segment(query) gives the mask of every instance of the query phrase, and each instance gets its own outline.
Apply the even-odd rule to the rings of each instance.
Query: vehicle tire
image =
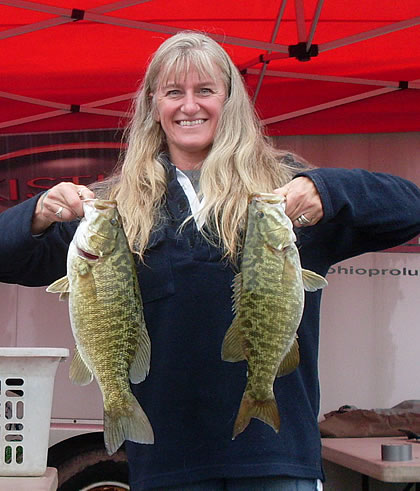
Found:
[[[125,452],[122,448],[110,457],[106,452],[104,446],[100,444],[96,444],[88,447],[75,448],[73,452],[68,452],[66,458],[60,459],[61,461],[56,467],[58,471],[58,491],[122,491],[129,490],[128,479],[128,466]]]

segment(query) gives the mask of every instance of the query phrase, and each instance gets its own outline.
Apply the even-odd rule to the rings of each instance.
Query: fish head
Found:
[[[264,193],[256,193],[251,195],[248,208],[248,228],[252,227],[266,245],[273,249],[280,251],[287,248],[296,241],[296,237],[293,231],[293,226],[291,221],[285,212],[286,201],[284,196],[278,194]]]
[[[80,257],[93,261],[111,254],[115,248],[118,235],[122,229],[122,221],[118,211],[116,201],[110,200],[92,199],[88,199],[83,202],[84,215],[76,231],[73,241],[77,249],[77,252]]]

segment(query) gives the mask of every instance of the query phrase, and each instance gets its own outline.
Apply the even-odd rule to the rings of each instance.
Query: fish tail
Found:
[[[252,417],[258,419],[266,423],[272,427],[277,433],[280,428],[280,417],[277,404],[273,394],[272,398],[262,401],[258,401],[245,391],[234,426],[233,435],[233,439],[244,430],[248,425]]]
[[[150,444],[154,444],[154,436],[152,428],[148,418],[138,402],[133,395],[130,394],[128,405],[122,414],[121,410],[113,411],[112,409],[104,411],[104,438],[106,450],[109,455],[114,454],[126,439],[137,443]]]

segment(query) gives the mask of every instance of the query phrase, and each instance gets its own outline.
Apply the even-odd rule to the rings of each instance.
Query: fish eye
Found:
[[[110,221],[111,225],[116,226],[118,225],[118,220],[114,218],[111,218]]]
[[[259,210],[256,214],[257,218],[261,219],[264,218],[264,212],[260,211]]]

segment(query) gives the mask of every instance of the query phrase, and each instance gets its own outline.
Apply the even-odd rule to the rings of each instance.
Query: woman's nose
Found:
[[[181,109],[185,114],[194,114],[199,111],[200,107],[197,101],[195,94],[190,93],[186,93],[184,97],[183,103]]]

